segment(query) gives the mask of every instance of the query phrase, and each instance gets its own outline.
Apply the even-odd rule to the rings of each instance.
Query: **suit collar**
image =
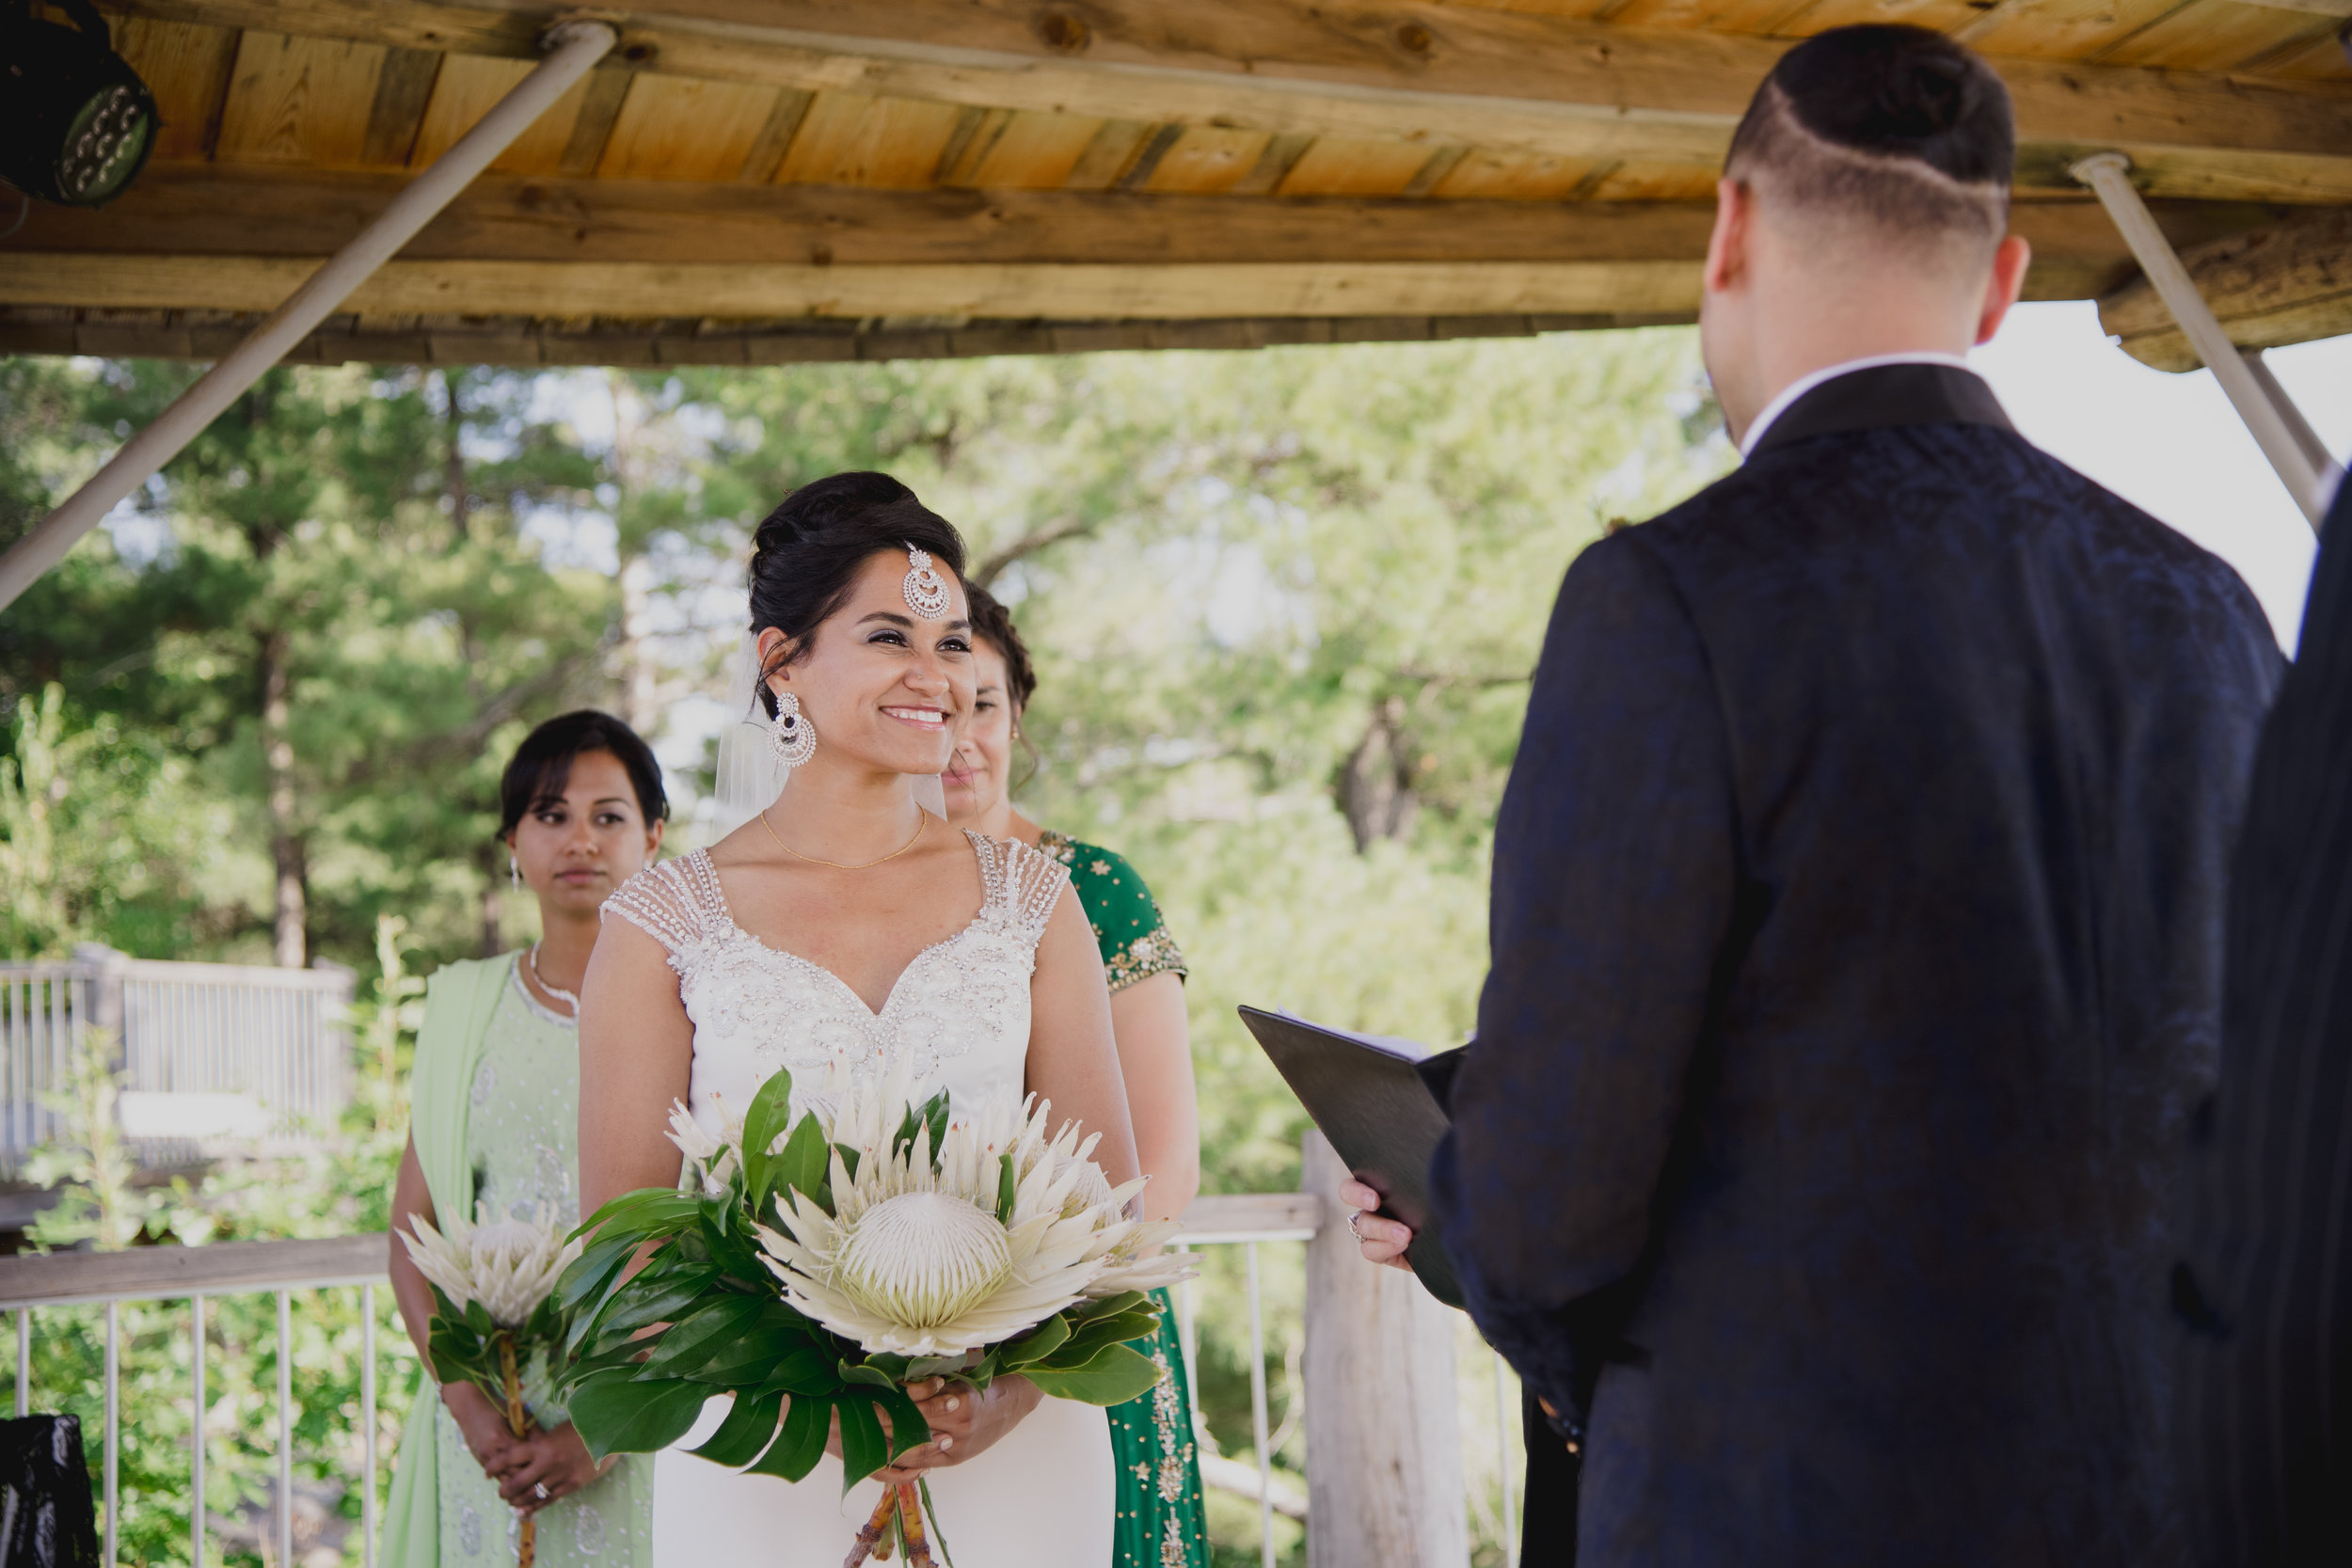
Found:
[[[1751,459],[1772,449],[1812,436],[1872,429],[1949,423],[1983,425],[2004,430],[2014,429],[1988,384],[1971,370],[1941,358],[1874,362],[1838,369],[1783,405],[1745,453]]]

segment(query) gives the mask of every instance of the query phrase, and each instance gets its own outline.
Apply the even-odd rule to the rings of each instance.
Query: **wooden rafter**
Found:
[[[621,69],[787,87],[883,94],[987,109],[1048,110],[1149,123],[1240,127],[1266,133],[1510,149],[1577,157],[1700,165],[1718,159],[1742,105],[1784,44],[1770,40],[1409,3],[1312,4],[1300,0],[663,0],[622,13]],[[2150,193],[2188,198],[2241,197],[2324,204],[2352,202],[2352,92],[2336,83],[2297,83],[2069,61],[1999,60],[2018,104],[2023,179],[2057,186],[2065,161],[2099,146],[2126,150]],[[143,16],[360,40],[405,49],[523,57],[551,11],[516,0],[114,0],[115,9]]]
[[[2275,225],[2184,250],[2182,261],[2233,341],[2242,348],[2265,348],[2352,332],[2352,209],[2293,214]],[[2164,304],[2145,279],[2137,277],[2101,301],[2101,323],[2133,356],[2164,371],[2187,372],[2202,364]]]

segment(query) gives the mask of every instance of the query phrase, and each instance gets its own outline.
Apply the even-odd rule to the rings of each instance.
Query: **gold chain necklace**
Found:
[[[759,818],[777,847],[795,859],[834,868],[852,871],[869,868],[898,857],[913,847],[919,841],[928,826],[928,813],[918,810],[918,824],[915,833],[904,845],[879,859],[856,864],[843,863],[806,855],[794,849],[782,840],[768,818],[764,810],[759,813]]]

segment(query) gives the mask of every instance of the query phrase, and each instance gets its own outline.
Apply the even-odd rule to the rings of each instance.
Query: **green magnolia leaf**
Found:
[[[765,1374],[769,1384],[779,1386],[795,1395],[831,1395],[843,1387],[836,1370],[837,1356],[813,1345],[805,1345],[779,1358],[767,1368]]]
[[[1158,1330],[1157,1316],[1146,1313],[1131,1313],[1090,1321],[1074,1327],[1069,1340],[1042,1363],[1052,1369],[1083,1367],[1105,1346],[1147,1338]]]
[[[618,1276],[640,1243],[634,1238],[619,1237],[600,1241],[589,1247],[561,1275],[553,1296],[565,1309],[576,1309],[594,1297],[602,1296]]]
[[[1095,1301],[1083,1302],[1069,1310],[1069,1315],[1077,1323],[1090,1322],[1104,1317],[1139,1309],[1151,1304],[1151,1298],[1142,1291],[1128,1291]]]
[[[831,1425],[832,1400],[820,1397],[795,1396],[787,1405],[781,1432],[773,1445],[749,1469],[754,1473],[774,1474],[795,1482],[806,1478],[824,1452]]]
[[[882,1402],[889,1422],[892,1459],[896,1458],[929,1440],[930,1432],[918,1405],[903,1388],[894,1386]]]
[[[706,1386],[680,1380],[638,1383],[625,1373],[601,1373],[583,1381],[571,1396],[568,1410],[592,1456],[599,1460],[613,1452],[652,1452],[672,1445],[692,1426],[711,1390]]]
[[[690,1376],[732,1343],[762,1318],[766,1303],[753,1297],[723,1295],[708,1299],[682,1314],[671,1325],[643,1367],[641,1378]]]
[[[842,1159],[846,1173],[853,1181],[856,1178],[860,1158],[859,1150],[847,1145],[835,1143],[832,1146],[833,1151]]]
[[[707,1442],[689,1451],[712,1462],[737,1469],[753,1462],[777,1438],[784,1396],[781,1390],[739,1393],[728,1417]]]
[[[844,1477],[843,1493],[886,1463],[889,1455],[882,1430],[871,1401],[863,1388],[846,1394],[834,1403],[839,1413]]]
[[[1024,1337],[1000,1347],[996,1354],[1002,1367],[1009,1371],[1017,1370],[1049,1355],[1070,1338],[1072,1332],[1069,1323],[1063,1315],[1057,1314],[1047,1319]]]
[[[697,1197],[664,1188],[644,1188],[627,1193],[608,1202],[570,1234],[575,1238],[596,1234],[602,1240],[630,1238],[633,1245],[675,1232],[693,1223],[700,1212]]]
[[[1104,1347],[1084,1367],[1069,1370],[1026,1370],[1024,1374],[1048,1395],[1104,1407],[1124,1403],[1150,1391],[1157,1383],[1161,1374],[1157,1364],[1123,1343]]]
[[[779,1070],[766,1081],[756,1092],[746,1114],[740,1154],[745,1192],[754,1210],[759,1210],[772,1181],[773,1156],[769,1151],[785,1132],[790,1117],[791,1077],[788,1071]]]
[[[887,1388],[897,1386],[890,1367],[877,1367],[869,1363],[852,1363],[845,1358],[839,1361],[837,1370],[844,1382]]]

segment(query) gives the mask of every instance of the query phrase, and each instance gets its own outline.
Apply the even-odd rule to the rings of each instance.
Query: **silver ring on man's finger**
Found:
[[[542,1501],[550,1500],[551,1495],[547,1485],[543,1482],[534,1483],[534,1495]]]
[[[1359,1223],[1362,1216],[1362,1212],[1357,1212],[1350,1214],[1349,1227],[1352,1234],[1360,1242],[1364,1239],[1360,1230]]]

